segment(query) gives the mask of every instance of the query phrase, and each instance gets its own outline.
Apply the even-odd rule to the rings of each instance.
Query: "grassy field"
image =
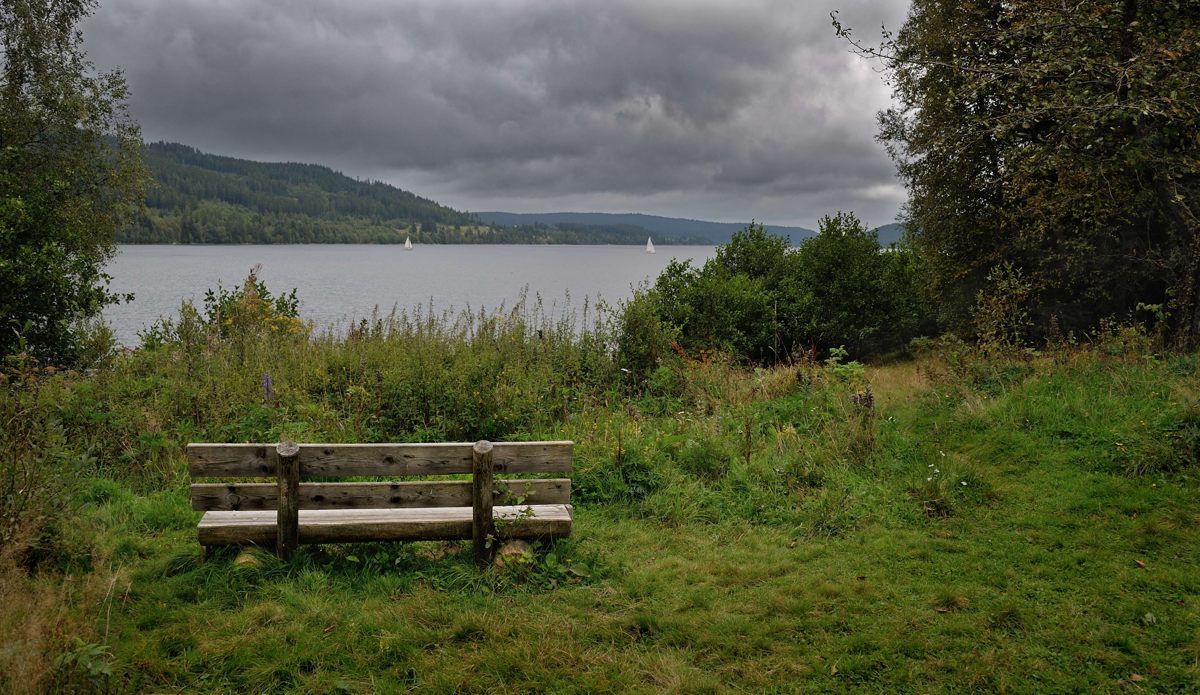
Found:
[[[690,360],[657,371],[645,391],[628,391],[576,327],[544,328],[537,341],[515,315],[452,329],[435,322],[338,339],[209,343],[184,337],[115,358],[92,374],[42,374],[6,391],[7,449],[26,453],[67,481],[37,479],[59,498],[23,538],[14,521],[0,584],[0,676],[6,689],[131,692],[581,692],[1199,692],[1200,686],[1200,488],[1200,367],[1195,356],[1148,358],[1120,349],[1069,348],[1013,360],[987,359],[953,346],[906,361],[865,368],[845,360],[761,370]],[[199,554],[179,445],[190,440],[275,440],[282,436],[337,441],[566,438],[576,440],[576,532],[517,568],[478,572],[465,542],[306,547],[287,565],[260,551]],[[262,393],[262,372],[272,373],[271,392]]]

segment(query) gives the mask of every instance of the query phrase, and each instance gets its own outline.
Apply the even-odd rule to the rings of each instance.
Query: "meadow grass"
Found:
[[[41,374],[8,391],[6,444],[62,481],[57,507],[15,531],[0,583],[3,681],[7,690],[147,692],[1075,692],[1200,690],[1200,506],[1196,465],[1200,439],[1200,374],[1195,356],[1153,358],[1076,348],[1012,361],[977,359],[965,370],[932,355],[858,370],[832,362],[753,370],[720,361],[676,361],[635,390],[612,363],[603,331],[531,320],[521,310],[502,316],[368,322],[348,338],[260,335],[214,342],[198,334],[118,356],[92,374]],[[467,543],[425,543],[306,546],[287,564],[262,551],[221,550],[201,563],[180,448],[185,441],[273,441],[285,436],[311,441],[391,441],[560,438],[576,440],[574,537],[540,547],[535,561],[507,570],[474,570]]]

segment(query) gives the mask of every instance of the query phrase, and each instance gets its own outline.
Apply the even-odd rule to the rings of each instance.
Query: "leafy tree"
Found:
[[[935,304],[928,291],[928,285],[924,279],[927,274],[924,260],[914,251],[906,235],[886,250],[883,256],[885,261],[880,282],[881,297],[888,299],[887,330],[882,334],[887,337],[885,349],[892,350],[903,348],[913,337],[936,335],[939,330],[936,311],[932,309]]]
[[[1172,343],[1182,349],[1200,344],[1200,99],[1200,4],[1190,0],[1104,0],[1082,3],[1047,3],[1036,0],[914,0],[906,24],[876,48],[857,43],[834,17],[835,26],[863,54],[884,61],[899,105],[881,115],[881,140],[888,146],[911,193],[906,223],[927,268],[935,294],[951,319],[966,323],[979,293],[1002,266],[1030,284],[1030,324],[1036,332],[1056,323],[1064,329],[1088,329],[1105,316],[1130,313],[1139,302],[1170,305]]]
[[[756,361],[769,361],[772,355],[780,359],[787,356],[773,349],[772,338],[778,325],[772,320],[772,295],[761,279],[742,273],[731,273],[712,258],[701,268],[696,268],[689,262],[672,261],[657,280],[654,287],[663,320],[678,329],[682,347],[694,354],[702,350],[719,350],[746,357]]]
[[[769,284],[774,284],[785,270],[787,260],[786,255],[791,249],[791,243],[787,237],[767,233],[765,227],[752,221],[748,226],[735,232],[728,243],[717,248],[714,262],[725,271],[732,274],[742,274],[762,279]]]
[[[96,74],[81,50],[82,36],[76,25],[95,8],[94,0],[8,0],[0,5],[0,180],[0,356],[22,349],[55,360],[71,360],[77,342],[79,322],[117,299],[108,291],[103,266],[114,252],[113,233],[128,219],[142,197],[145,180],[138,127],[128,119],[125,110],[126,86],[119,72]]]
[[[884,281],[891,258],[881,251],[875,231],[868,231],[853,214],[839,213],[819,220],[819,235],[805,240],[794,254],[793,267],[779,293],[788,307],[786,333],[818,349],[821,355],[830,347],[845,346],[851,354],[860,355],[900,347],[909,336],[891,320],[896,299],[885,291]]]

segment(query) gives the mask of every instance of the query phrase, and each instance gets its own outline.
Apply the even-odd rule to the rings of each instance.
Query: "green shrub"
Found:
[[[641,449],[626,449],[620,454],[615,463],[617,470],[624,485],[622,498],[628,501],[641,501],[660,487],[661,481],[657,467],[651,456]]]
[[[641,385],[667,361],[674,357],[672,346],[678,335],[678,329],[661,318],[659,310],[659,294],[654,290],[643,287],[635,291],[633,297],[621,303],[618,314],[616,359],[620,369],[626,374],[630,384]]]
[[[280,333],[300,333],[305,327],[299,316],[299,301],[296,289],[274,297],[257,275],[262,266],[254,266],[240,288],[229,290],[220,286],[207,290],[204,299],[204,319],[207,326],[222,338],[237,336],[242,337],[263,332]]]
[[[697,269],[687,262],[672,261],[659,277],[654,287],[662,319],[670,325],[679,327],[679,342],[692,357],[705,357],[707,353],[724,352],[758,361],[779,361],[786,356],[781,345],[776,344],[778,323],[774,319],[775,309],[772,296],[763,279],[742,273],[732,273],[714,260],[707,261],[703,268]]]
[[[886,252],[879,245],[876,233],[868,230],[853,214],[840,213],[819,220],[819,234],[803,241],[793,254],[794,258],[780,292],[785,320],[784,331],[796,346],[814,347],[819,351],[842,345],[855,355],[866,356],[902,348],[915,335],[921,323],[911,315],[921,304],[911,295],[916,291],[915,274],[917,270],[908,250],[898,247]]]
[[[989,354],[1003,356],[1019,349],[1025,345],[1032,324],[1028,309],[1033,297],[1032,283],[1026,279],[1020,269],[1005,261],[993,268],[989,274],[987,287],[978,291],[973,312],[979,347]]]
[[[660,275],[653,288],[661,320],[679,329],[679,341],[690,354],[701,355],[706,351],[724,351],[758,363],[783,363],[799,353],[842,346],[861,356],[898,350],[919,332],[935,330],[918,279],[921,271],[917,256],[904,245],[882,251],[874,232],[867,231],[852,214],[841,213],[821,219],[819,234],[791,249],[787,239],[768,234],[763,226],[752,223],[738,233],[699,269],[686,262],[672,262]]]
[[[106,692],[113,676],[112,655],[108,647],[104,645],[84,642],[77,638],[74,647],[58,656],[53,663],[56,669],[55,688],[63,692]]]
[[[724,476],[729,469],[733,456],[728,447],[721,439],[713,437],[687,441],[679,453],[677,459],[681,468],[688,473],[704,480],[712,481]]]

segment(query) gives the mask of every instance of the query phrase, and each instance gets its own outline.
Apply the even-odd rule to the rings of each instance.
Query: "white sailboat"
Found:
[[[654,254],[655,250],[654,246],[650,237],[648,237],[646,244],[645,252],[649,254]]]
[[[406,236],[406,240],[404,244],[404,249],[407,250],[411,250],[413,249],[413,245],[410,238]]]

